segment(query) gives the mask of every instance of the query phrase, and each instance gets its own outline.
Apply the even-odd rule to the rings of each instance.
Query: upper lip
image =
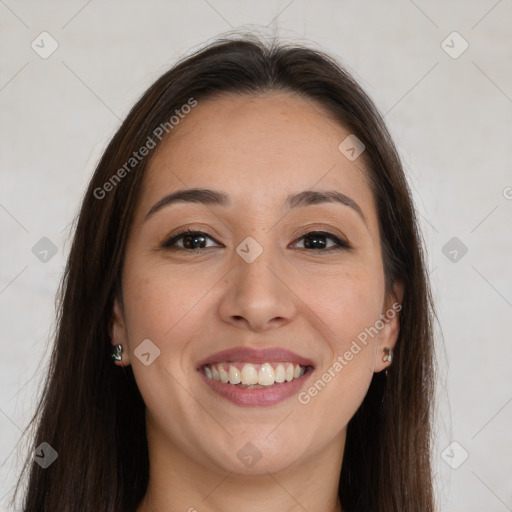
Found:
[[[197,369],[205,365],[210,364],[224,362],[245,362],[257,364],[261,364],[269,362],[290,362],[304,366],[314,366],[313,361],[307,358],[301,356],[289,350],[277,347],[273,348],[268,348],[258,349],[246,347],[236,347],[215,353],[197,363]]]

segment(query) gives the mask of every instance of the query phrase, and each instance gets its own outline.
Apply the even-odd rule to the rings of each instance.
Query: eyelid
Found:
[[[313,224],[302,227],[294,231],[292,237],[298,237],[303,236],[310,233],[324,233],[330,235],[336,236],[341,239],[346,239],[347,237],[345,235],[340,229],[333,226],[321,224]]]
[[[336,245],[337,246],[325,249],[321,249],[320,252],[329,252],[336,249],[343,250],[341,249],[347,250],[352,249],[351,245],[344,236],[339,236],[336,234],[324,229],[308,229],[297,236],[292,243],[294,245],[308,235],[310,236],[315,235],[320,235],[329,238],[335,242]],[[315,249],[303,249],[309,251],[315,251]]]
[[[160,246],[165,249],[169,249],[173,248],[173,244],[180,240],[185,236],[191,234],[202,234],[206,237],[214,241],[217,245],[223,245],[215,239],[215,238],[202,228],[186,227],[188,228],[179,229],[166,236]],[[181,250],[185,250],[187,249],[177,248]]]
[[[330,252],[334,250],[349,250],[353,248],[347,240],[345,236],[340,236],[328,230],[318,228],[308,227],[293,236],[292,246],[297,244],[301,240],[307,236],[319,235],[332,240],[335,244],[335,247],[323,248],[299,248],[308,252],[320,251],[321,252]],[[202,228],[188,227],[176,230],[166,237],[160,245],[161,248],[169,250],[173,249],[187,252],[202,251],[213,248],[212,247],[189,249],[175,246],[176,242],[183,239],[186,235],[201,234],[213,241],[216,244],[224,247],[222,243],[218,242],[215,238]]]

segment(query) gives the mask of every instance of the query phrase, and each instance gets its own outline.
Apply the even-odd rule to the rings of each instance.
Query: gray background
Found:
[[[214,0],[123,2],[106,1],[68,2],[0,0],[0,133],[2,141],[0,203],[1,252],[0,257],[0,510],[7,510],[6,497],[12,490],[25,445],[15,445],[33,410],[46,362],[48,340],[54,325],[54,299],[70,242],[69,228],[91,174],[106,143],[139,95],[181,56],[222,32],[241,27],[314,44],[334,55],[356,76],[384,114],[401,152],[420,213],[439,318],[437,346],[440,367],[434,459],[440,511],[512,511],[512,346],[510,332],[512,313],[511,223],[512,217],[512,83],[512,0],[452,1],[389,0],[357,1],[318,1],[294,0],[254,1]],[[55,245],[56,254],[40,252],[48,245],[45,236]],[[42,59],[52,44],[59,44],[55,52]]]

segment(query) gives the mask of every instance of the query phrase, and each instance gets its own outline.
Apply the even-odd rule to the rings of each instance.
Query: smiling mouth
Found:
[[[248,389],[258,389],[267,388],[295,380],[299,379],[314,368],[311,366],[305,366],[290,362],[268,362],[261,364],[257,364],[242,362],[222,362],[202,365],[200,371],[209,379],[232,385],[239,388]]]

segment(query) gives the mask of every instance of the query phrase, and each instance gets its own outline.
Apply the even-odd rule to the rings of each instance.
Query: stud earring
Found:
[[[122,354],[121,356],[122,350],[122,345],[120,344],[113,346],[111,357],[114,362],[118,362],[122,361]]]
[[[382,350],[384,350],[385,354],[383,357],[383,362],[392,362],[393,355],[393,351],[392,348],[388,347],[386,347]]]

